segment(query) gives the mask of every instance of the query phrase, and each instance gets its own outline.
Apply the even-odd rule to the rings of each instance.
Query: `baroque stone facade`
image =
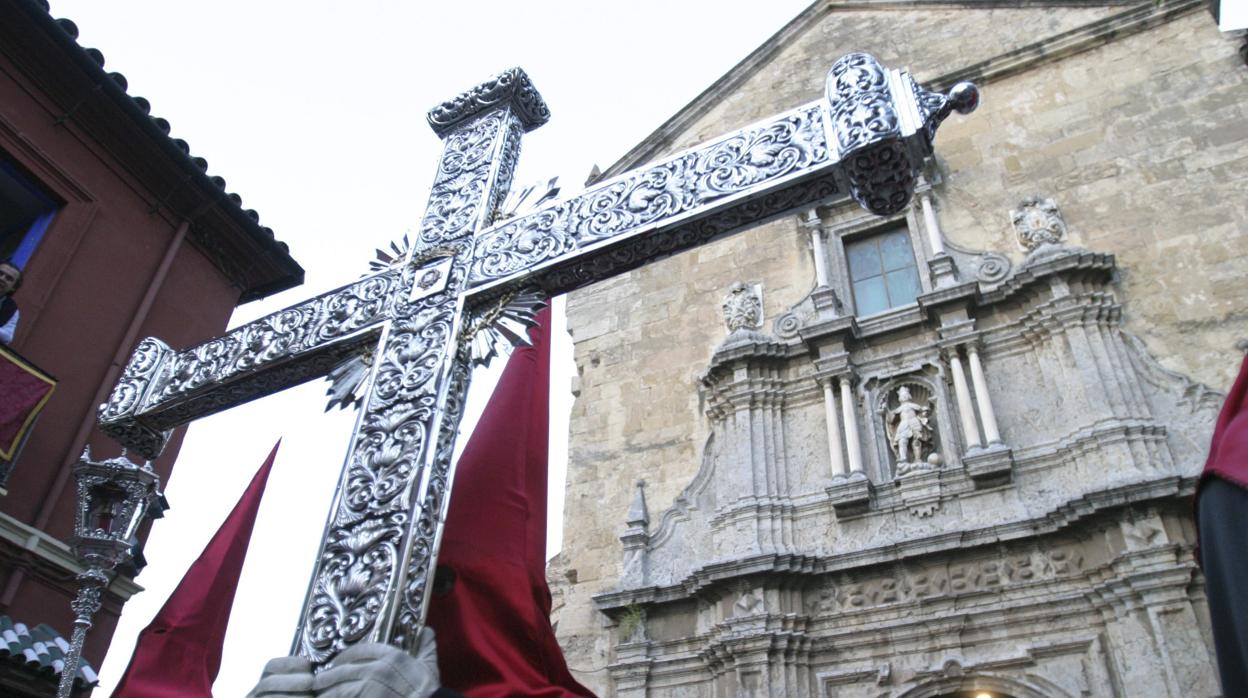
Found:
[[[974,76],[985,90],[980,112],[945,129],[911,209],[884,219],[837,200],[571,294],[568,306],[577,364],[563,551],[550,566],[559,636],[578,679],[607,696],[942,696],[972,690],[1003,696],[1218,695],[1201,578],[1194,561],[1190,499],[1222,394],[1235,365],[1248,281],[1235,267],[1248,233],[1239,185],[1248,173],[1248,71],[1236,52],[1243,38],[1220,35],[1203,3],[911,2],[816,3],[613,168],[615,172],[816,96],[828,64],[846,50],[869,50],[935,86]]]

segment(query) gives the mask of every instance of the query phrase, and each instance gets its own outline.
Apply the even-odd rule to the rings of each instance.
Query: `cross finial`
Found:
[[[444,137],[459,124],[483,112],[497,108],[509,108],[520,119],[525,131],[530,131],[546,123],[550,116],[549,109],[525,72],[517,66],[502,72],[431,109],[426,116],[431,127],[440,137]]]

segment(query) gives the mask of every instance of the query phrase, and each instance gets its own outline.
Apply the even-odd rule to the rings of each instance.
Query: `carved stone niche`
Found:
[[[939,369],[933,365],[927,365],[920,370],[896,377],[868,381],[867,387],[872,401],[871,437],[876,446],[876,454],[880,472],[880,481],[898,480],[906,477],[940,470],[945,467],[942,432],[948,421],[948,402],[943,381],[936,379]]]

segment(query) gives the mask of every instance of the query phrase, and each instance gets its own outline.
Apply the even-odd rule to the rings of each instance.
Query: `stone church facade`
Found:
[[[825,71],[838,56],[858,49],[910,70],[930,89],[974,78],[984,91],[978,113],[945,123],[911,209],[888,219],[869,216],[851,202],[834,201],[571,294],[567,305],[577,364],[563,551],[549,567],[559,636],[577,678],[604,696],[1009,696],[1219,696],[1191,515],[1191,499],[1222,393],[1239,362],[1248,280],[1240,258],[1248,249],[1248,77],[1239,36],[1220,34],[1204,2],[850,1],[816,3],[609,170],[610,175],[819,96]]]

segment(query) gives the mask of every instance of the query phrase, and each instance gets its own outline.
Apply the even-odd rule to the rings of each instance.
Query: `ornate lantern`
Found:
[[[159,490],[159,477],[146,461],[142,466],[131,461],[124,455],[98,462],[93,461],[88,447],[73,468],[77,483],[77,501],[74,536],[68,542],[86,569],[78,575],[79,593],[71,605],[75,613],[74,629],[69,649],[64,660],[58,698],[68,698],[71,693],[85,637],[101,604],[103,591],[109,584],[112,572],[117,566],[130,561],[138,528],[149,511],[158,515],[163,511],[163,500]]]

